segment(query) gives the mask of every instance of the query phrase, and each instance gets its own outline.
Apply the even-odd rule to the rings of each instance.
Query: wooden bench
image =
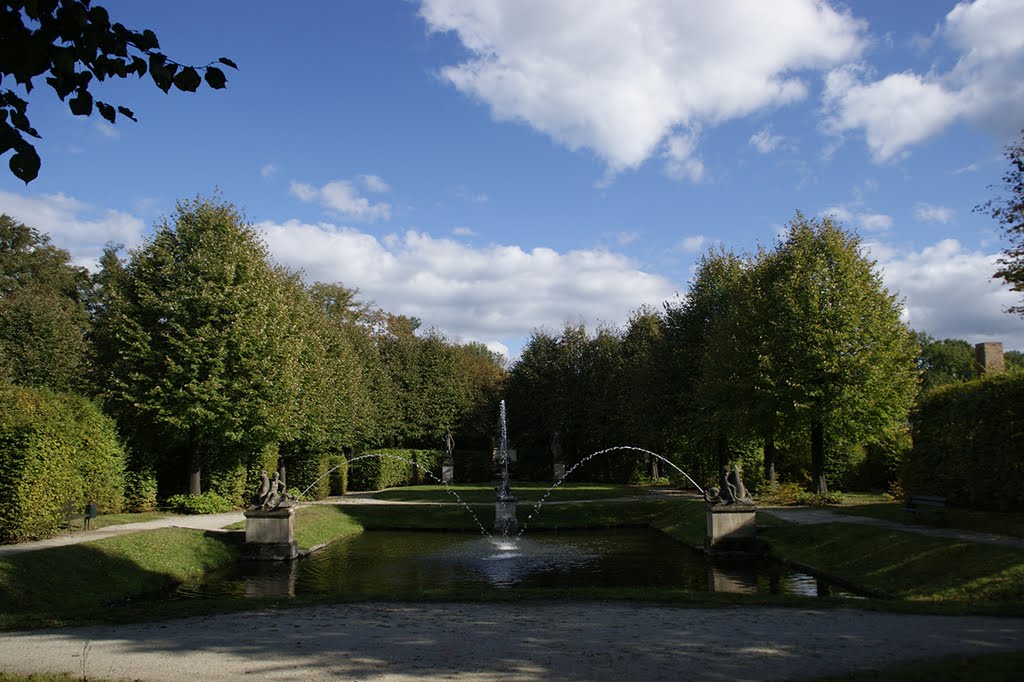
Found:
[[[85,513],[75,513],[76,508],[73,501],[69,501],[62,510],[62,515],[63,527],[70,528],[73,521],[82,521],[85,530],[89,531],[92,519],[96,518],[98,514],[97,506],[91,503],[85,506]]]
[[[947,501],[945,497],[924,495],[912,495],[908,500],[906,505],[902,510],[916,516],[922,514],[943,515],[945,511]]]

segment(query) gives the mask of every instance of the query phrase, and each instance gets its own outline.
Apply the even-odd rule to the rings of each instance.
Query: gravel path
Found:
[[[998,652],[1024,649],[1024,619],[904,615],[846,610],[783,609],[763,607],[702,609],[610,602],[479,604],[348,604],[201,617],[158,623],[76,628],[0,634],[0,670],[11,672],[68,672],[79,676],[154,681],[191,679],[214,680],[260,679],[275,680],[356,679],[390,682],[435,679],[461,680],[769,680],[808,679],[956,653]]]

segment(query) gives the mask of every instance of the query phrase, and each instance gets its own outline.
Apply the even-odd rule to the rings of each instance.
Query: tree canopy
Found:
[[[37,178],[42,161],[28,138],[42,138],[29,119],[27,102],[11,86],[11,79],[28,96],[35,87],[35,79],[45,75],[45,82],[74,115],[89,116],[95,110],[110,123],[115,123],[119,115],[135,121],[135,114],[126,107],[95,99],[89,89],[93,82],[112,78],[143,77],[148,73],[156,87],[166,93],[173,87],[182,91],[195,92],[204,80],[213,90],[226,87],[227,78],[219,65],[237,68],[233,61],[224,57],[200,67],[179,64],[160,51],[158,38],[152,30],[135,31],[112,21],[107,10],[86,0],[5,0],[0,15],[0,87],[0,149],[0,156],[13,150],[8,166],[15,176],[27,183]]]
[[[26,386],[41,386],[59,390],[80,389],[87,362],[88,345],[85,338],[89,325],[84,303],[88,290],[89,279],[85,270],[72,264],[70,254],[50,243],[49,237],[3,214],[0,218],[0,379]]]
[[[1022,136],[1020,141],[1006,148],[1005,157],[1009,162],[1010,168],[1003,177],[1003,194],[993,198],[976,207],[974,210],[988,214],[999,223],[1009,244],[998,262],[1000,267],[992,277],[1001,279],[1010,285],[1011,290],[1024,293],[1024,130]],[[1024,304],[1008,307],[1007,312],[1024,315]]]

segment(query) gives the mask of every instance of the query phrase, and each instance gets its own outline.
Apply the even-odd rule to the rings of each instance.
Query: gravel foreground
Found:
[[[157,681],[190,679],[215,680],[309,680],[332,679],[399,681],[438,679],[459,680],[678,680],[682,679],[769,680],[805,679],[889,666],[895,663],[959,653],[989,653],[1024,649],[1024,619],[891,614],[841,609],[818,610],[759,607],[704,609],[611,602],[474,604],[345,604],[200,617],[154,623],[44,630],[0,634],[0,669],[9,672],[67,672],[84,677]]]

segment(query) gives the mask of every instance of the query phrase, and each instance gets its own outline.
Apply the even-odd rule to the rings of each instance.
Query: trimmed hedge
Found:
[[[383,449],[364,454],[367,455],[383,455],[379,457],[370,456],[349,464],[348,480],[349,490],[379,490],[385,488],[436,482],[426,471],[438,478],[443,452],[439,450]]]
[[[90,401],[79,396],[57,393],[42,389],[31,389],[7,384],[0,386],[0,542],[15,542],[52,536],[60,530],[66,505],[70,503],[76,512],[81,512],[87,502],[95,503],[101,512],[116,513],[123,509],[124,469],[125,454],[117,438],[113,422]]]
[[[1024,510],[1024,374],[993,374],[975,381],[943,387],[922,397],[911,420],[913,445],[905,464],[902,484],[907,493],[943,495],[954,505],[1008,511]]]

